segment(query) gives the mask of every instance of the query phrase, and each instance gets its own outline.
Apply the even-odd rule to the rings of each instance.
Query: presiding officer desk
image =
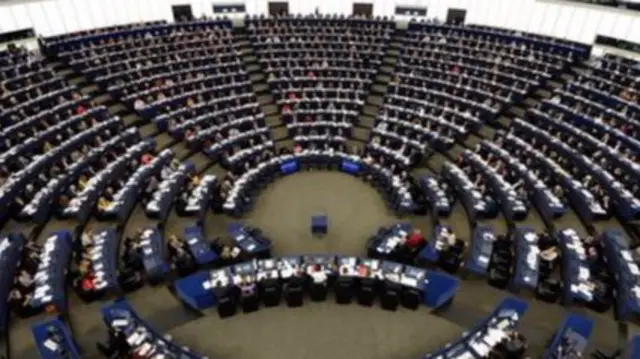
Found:
[[[248,281],[259,284],[265,281],[270,281],[279,285],[285,284],[296,278],[308,284],[321,282],[326,285],[335,281],[350,280],[355,287],[359,281],[375,282],[377,287],[383,283],[400,286],[404,291],[418,294],[420,302],[431,308],[438,308],[448,303],[453,297],[458,287],[458,280],[448,275],[394,262],[368,258],[361,258],[350,256],[340,256],[332,254],[315,254],[253,260],[210,271],[202,271],[181,279],[175,283],[176,295],[188,306],[196,310],[201,310],[217,306],[219,294],[223,289],[232,289]]]
[[[368,164],[359,156],[331,150],[324,151],[318,150],[305,150],[298,154],[278,156],[257,165],[246,172],[234,182],[233,187],[229,192],[223,207],[228,215],[239,216],[250,209],[252,200],[257,191],[279,175],[286,175],[296,172],[300,169],[309,167],[338,168],[342,171],[353,175],[362,174],[371,176],[378,191],[387,193],[387,205],[392,209],[406,213],[411,212],[414,207],[414,201],[411,195],[409,186],[401,181],[391,170],[376,163]]]

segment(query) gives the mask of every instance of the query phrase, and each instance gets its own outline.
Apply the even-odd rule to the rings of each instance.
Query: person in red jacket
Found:
[[[423,246],[425,242],[425,237],[424,237],[419,229],[417,229],[408,235],[406,242],[406,246],[411,249],[417,249]]]

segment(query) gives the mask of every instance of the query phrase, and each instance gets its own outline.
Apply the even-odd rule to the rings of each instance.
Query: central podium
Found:
[[[325,214],[317,214],[319,215],[315,215],[311,216],[311,233],[314,235],[322,235],[327,233],[328,229],[328,216]]]

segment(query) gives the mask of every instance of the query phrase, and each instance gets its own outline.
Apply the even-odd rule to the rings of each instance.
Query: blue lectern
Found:
[[[311,230],[312,234],[326,234],[328,230],[328,219],[327,215],[315,215],[311,217]]]

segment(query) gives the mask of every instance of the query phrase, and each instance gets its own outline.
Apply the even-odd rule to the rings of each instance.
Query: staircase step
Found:
[[[567,81],[571,81],[575,78],[574,76],[570,74],[565,73],[560,76],[563,80]]]
[[[126,127],[132,126],[143,121],[143,120],[139,115],[135,114],[129,114],[122,117],[123,124],[124,123]]]
[[[285,139],[287,140],[283,140],[276,142],[275,146],[276,148],[276,150],[278,150],[282,148],[287,148],[291,149],[293,147],[294,143],[295,142],[291,139]]]
[[[243,40],[244,36],[242,35],[237,35],[239,36],[234,36],[234,43],[239,47],[250,47],[251,45],[251,43],[247,40]]]
[[[258,58],[254,55],[245,55],[247,56],[243,56],[243,61],[246,63],[253,63],[257,62]]]
[[[207,158],[201,161],[208,164],[208,169],[207,167],[203,174],[212,175],[216,176],[218,178],[224,178],[228,171],[223,167],[219,164],[212,164],[210,159],[203,154],[197,154],[193,157],[196,157],[197,160],[200,155]],[[198,161],[193,161],[196,162]]]
[[[399,55],[399,50],[395,49],[390,49],[387,53],[388,55],[397,56]]]
[[[155,137],[156,145],[157,148],[161,150],[166,148],[170,146],[176,142],[175,140],[166,133],[161,133]]]
[[[65,67],[67,66],[63,63],[59,61],[52,61],[54,62],[50,62],[49,65],[52,69],[57,70]]]
[[[351,153],[356,153],[362,151],[366,145],[366,144],[362,142],[355,139],[350,139],[345,142],[348,151],[354,151]]]
[[[390,82],[391,80],[391,76],[382,74],[380,74],[375,77],[375,81],[379,83],[386,84]]]
[[[153,136],[157,134],[158,130],[156,125],[152,123],[149,123],[140,127],[139,128],[139,132],[142,138]]]
[[[265,116],[270,116],[276,114],[278,114],[278,108],[276,105],[272,104],[264,104],[266,105],[262,105],[261,108]]]
[[[363,107],[363,113],[367,115],[374,116],[376,116],[378,112],[379,107],[369,104],[365,104]]]
[[[384,85],[376,84],[375,83],[372,87],[371,91],[380,94],[385,95],[387,92],[388,86]]]
[[[546,99],[551,97],[552,95],[553,94],[549,91],[544,89],[540,89],[535,92],[535,94],[536,96],[541,99]]]
[[[554,89],[563,87],[563,84],[559,82],[551,80],[549,82],[548,80],[548,85]]]
[[[186,142],[178,142],[173,144],[170,148],[174,153],[176,158],[180,159],[182,161],[186,160],[192,153],[192,151],[186,146]]]
[[[270,129],[271,137],[274,141],[282,141],[288,139],[288,132],[286,127],[275,127],[277,128],[272,128]]]
[[[452,161],[456,161],[460,156],[466,149],[465,147],[459,144],[454,144],[454,145],[451,149],[447,151],[446,156]]]
[[[522,102],[527,105],[531,107],[535,106],[541,102],[533,98],[527,98]]]
[[[260,71],[260,66],[256,64],[251,64],[246,67],[247,72],[252,73]]]
[[[444,156],[440,154],[436,153],[434,154],[428,158],[426,165],[429,169],[437,173],[440,173],[445,162],[448,162],[448,159]]]
[[[57,74],[61,76],[61,77],[68,78],[75,76],[75,71],[71,69],[65,69],[57,71]]]
[[[260,82],[264,82],[265,78],[265,75],[261,73],[255,73],[251,75],[250,74],[249,78],[251,82],[255,83]]]
[[[389,46],[392,48],[400,48],[402,45],[403,44],[399,41],[394,41],[390,42]]]
[[[379,72],[382,73],[390,75],[394,73],[395,70],[394,69],[392,66],[381,66]]]
[[[483,138],[475,135],[469,135],[465,140],[463,144],[466,148],[472,149],[481,142]],[[483,126],[486,127],[488,126]]]
[[[526,110],[520,107],[516,106],[513,107],[509,109],[509,113],[516,115],[518,117],[523,117],[526,112]]]
[[[87,84],[87,80],[83,77],[75,77],[73,78],[67,79],[67,82],[72,85],[76,85],[76,86],[80,87],[86,84]]]
[[[500,116],[497,121],[502,127],[506,128],[510,127],[512,120],[512,119],[506,116]]]
[[[265,123],[270,127],[274,127],[283,126],[283,123],[279,115],[270,115],[272,116],[267,116],[265,119]]]
[[[480,136],[486,139],[493,139],[495,135],[496,131],[497,130],[495,130],[489,126],[482,126],[478,132]]]
[[[262,96],[257,96],[257,98],[258,102],[262,105],[267,105],[272,104],[274,103],[273,98],[271,95],[260,95]]]
[[[269,88],[268,85],[267,85],[263,83],[256,83],[258,84],[254,84],[253,87],[254,93],[262,93],[268,91]]]
[[[388,64],[393,65],[397,63],[397,57],[393,56],[388,56],[384,58],[383,61],[384,64]]]
[[[373,127],[375,123],[375,116],[365,115],[364,114],[359,116],[358,120],[358,124],[360,127],[369,128],[369,129],[373,128]]]
[[[81,89],[80,91],[82,94],[86,94],[89,95],[98,91],[99,89],[97,85],[90,85]]]
[[[94,96],[93,99],[97,104],[105,105],[104,104],[111,102],[113,102],[113,99],[111,95],[109,94],[100,94],[102,95]]]
[[[117,115],[121,114],[127,110],[127,109],[123,104],[118,102],[108,107],[108,111],[113,115]]]
[[[352,135],[353,139],[364,142],[368,142],[371,134],[371,130],[369,129],[364,128],[360,127],[354,127],[353,130]]]
[[[382,106],[384,104],[384,100],[382,96],[374,95],[370,95],[367,99],[367,103],[375,106],[378,107]]]

